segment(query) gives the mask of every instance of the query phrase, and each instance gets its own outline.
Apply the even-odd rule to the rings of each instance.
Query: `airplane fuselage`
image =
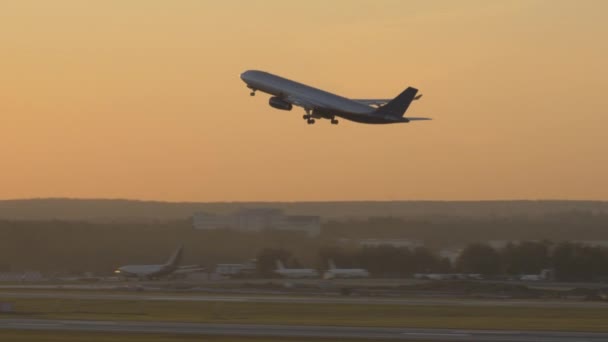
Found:
[[[119,267],[115,270],[115,274],[121,277],[128,278],[153,279],[169,275],[179,269],[179,262],[181,258],[183,248],[181,245],[172,255],[165,264],[141,265],[128,265]]]
[[[366,278],[370,276],[369,272],[367,270],[361,269],[331,269],[326,271],[325,276],[328,278]]]
[[[315,278],[319,276],[318,272],[316,270],[310,269],[282,269],[280,270],[275,270],[275,273],[287,278]]]
[[[144,278],[148,279],[161,277],[170,274],[177,269],[168,265],[127,265],[118,268],[115,273],[123,277]]]

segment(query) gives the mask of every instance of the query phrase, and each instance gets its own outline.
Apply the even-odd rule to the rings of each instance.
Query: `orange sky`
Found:
[[[128,198],[182,201],[354,200],[587,199],[608,200],[608,20],[608,1],[268,1],[29,0],[0,2],[0,195],[2,199],[40,197]],[[418,87],[424,98],[410,106],[409,116],[432,116],[435,121],[385,126],[364,125],[343,121],[336,127],[324,121],[309,127],[301,118],[301,109],[285,112],[269,108],[266,94],[252,98],[238,76],[245,69],[262,69],[348,97],[393,97],[409,85]]]

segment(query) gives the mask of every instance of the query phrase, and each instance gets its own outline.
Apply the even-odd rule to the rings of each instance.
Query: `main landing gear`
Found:
[[[307,124],[309,124],[310,125],[315,123],[316,122],[313,118],[311,114],[309,109],[306,109],[306,114],[302,116],[304,120],[307,120]]]
[[[309,125],[313,124],[316,122],[312,115],[311,115],[309,110],[307,110],[305,114],[301,117],[305,120],[306,120]],[[333,118],[331,118],[331,121],[330,121],[332,125],[337,125],[339,121],[337,119]]]
[[[255,94],[256,90],[254,89],[252,89],[251,93],[250,91],[250,96],[255,96]]]

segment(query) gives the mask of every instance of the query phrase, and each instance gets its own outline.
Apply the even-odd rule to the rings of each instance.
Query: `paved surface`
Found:
[[[608,333],[560,332],[538,331],[473,330],[431,329],[387,328],[344,327],[304,326],[273,325],[211,324],[158,322],[99,321],[53,320],[29,319],[8,319],[0,319],[0,329],[11,330],[101,332],[124,333],[158,333],[233,336],[297,337],[312,338],[356,338],[374,340],[389,339],[393,340],[438,341],[510,342],[601,342],[608,341]]]
[[[450,306],[533,307],[556,308],[608,308],[608,302],[553,300],[525,300],[503,299],[464,299],[442,298],[427,298],[353,297],[269,295],[225,295],[203,294],[177,294],[147,293],[135,292],[131,294],[117,293],[110,291],[86,291],[76,292],[67,291],[39,292],[16,292],[0,291],[0,300],[4,301],[13,298],[64,299],[89,300],[136,300],[159,301],[216,302],[286,303],[346,304],[371,304],[429,306]]]

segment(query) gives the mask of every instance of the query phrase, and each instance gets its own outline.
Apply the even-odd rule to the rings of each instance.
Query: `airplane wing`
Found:
[[[289,96],[285,98],[284,99],[284,100],[296,106],[298,106],[308,110],[312,110],[316,108],[324,108],[323,104],[319,103],[318,102],[311,99],[306,98],[302,97]]]
[[[381,106],[386,104],[392,100],[394,99],[354,99],[352,100],[366,105],[375,106]],[[422,94],[416,96],[413,100],[417,100],[421,98]]]

